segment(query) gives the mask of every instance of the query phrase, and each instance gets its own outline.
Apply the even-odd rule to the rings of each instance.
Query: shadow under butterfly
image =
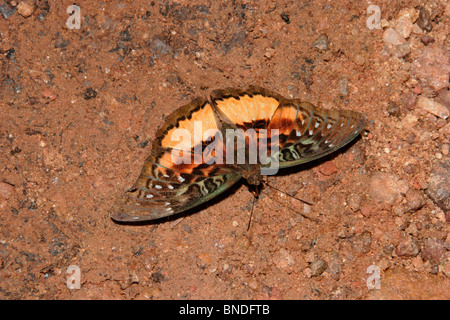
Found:
[[[366,117],[361,113],[348,110],[332,110],[320,109],[309,103],[294,99],[289,99],[263,88],[252,86],[245,90],[231,88],[213,91],[209,100],[196,98],[190,103],[181,107],[167,117],[164,124],[156,133],[150,154],[145,162],[139,177],[132,187],[119,198],[111,209],[111,218],[118,222],[135,222],[152,221],[177,214],[198,206],[221,194],[243,178],[251,185],[258,186],[262,183],[264,175],[271,175],[279,169],[287,168],[315,160],[330,154],[346,145],[359,135],[366,125]],[[242,142],[235,136],[229,137],[228,132],[245,132]],[[254,155],[254,151],[264,153],[259,157]],[[179,134],[188,133],[184,138]],[[276,166],[276,171],[269,170]]]

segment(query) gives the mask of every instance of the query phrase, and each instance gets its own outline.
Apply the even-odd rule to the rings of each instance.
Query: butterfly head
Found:
[[[256,165],[254,165],[250,170],[246,169],[248,170],[243,169],[241,173],[243,178],[248,182],[248,184],[257,186],[261,184],[262,180],[263,176],[262,178],[260,167]]]

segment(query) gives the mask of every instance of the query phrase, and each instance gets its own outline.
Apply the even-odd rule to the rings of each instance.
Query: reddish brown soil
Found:
[[[26,18],[17,11],[6,18],[0,16],[0,299],[401,299],[450,299],[449,215],[426,194],[433,166],[448,159],[449,119],[442,119],[417,108],[414,102],[420,94],[434,99],[438,95],[410,77],[411,65],[425,46],[420,35],[410,35],[411,53],[401,59],[387,53],[383,44],[383,29],[370,29],[366,26],[368,1],[166,1],[78,1],[82,18],[80,30],[66,28],[67,6],[55,1],[38,0],[31,15]],[[115,199],[134,182],[147,155],[154,133],[168,114],[197,96],[206,97],[213,89],[257,85],[328,108],[335,107],[362,111],[371,119],[366,134],[336,155],[270,178],[272,185],[315,204],[311,207],[271,189],[265,189],[254,210],[251,228],[247,231],[253,196],[242,183],[208,205],[159,224],[125,225],[114,223],[107,214]],[[444,6],[428,35],[449,53],[449,8]],[[420,1],[379,1],[382,18],[391,22],[403,8],[418,8]],[[402,191],[377,186],[373,178],[376,173],[396,175]],[[81,289],[68,289],[66,269],[76,264],[81,270]],[[367,268],[373,264],[380,270],[380,289],[369,289]],[[324,34],[328,39],[327,49],[320,51],[316,42]],[[424,203],[411,207],[404,190],[412,190],[412,199]]]

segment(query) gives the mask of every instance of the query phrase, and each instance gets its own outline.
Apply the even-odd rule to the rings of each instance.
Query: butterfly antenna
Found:
[[[267,186],[280,192],[292,198],[302,202],[311,206],[313,205],[313,204],[307,201],[296,197],[291,195],[284,191],[279,189],[280,188],[275,187],[271,185],[266,181],[267,182],[264,182]]]
[[[271,185],[266,181],[264,181],[264,184],[271,188],[280,192],[290,197],[306,204],[312,206],[313,204],[307,201],[296,197],[291,195],[280,189]],[[311,220],[315,222],[317,222],[316,218],[310,216],[295,209],[293,210],[298,213],[304,217]]]
[[[253,214],[254,209],[256,201],[256,200],[259,196],[259,194],[260,190],[258,186],[256,186],[254,191],[252,192],[254,196],[252,203],[252,206],[251,211],[247,228],[247,231],[249,231]]]
[[[252,207],[248,223],[247,230],[248,231],[249,231],[251,223],[254,207],[256,200],[256,196],[255,194],[253,199],[252,206]]]

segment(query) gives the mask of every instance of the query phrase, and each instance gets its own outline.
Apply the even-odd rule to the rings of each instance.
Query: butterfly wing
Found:
[[[351,141],[363,130],[366,124],[366,120],[363,114],[348,110],[328,110],[317,108],[310,103],[287,99],[278,94],[257,86],[252,86],[245,90],[231,88],[213,91],[211,98],[213,107],[222,120],[244,130],[253,129],[257,131],[256,139],[258,147],[258,151],[267,150],[267,154],[272,160],[262,166],[268,167],[273,165],[273,160],[278,161],[278,167],[282,168],[296,165],[317,159],[335,151]],[[272,135],[271,133],[274,128],[278,134]],[[272,150],[277,150],[272,155]]]
[[[347,110],[327,110],[318,108],[309,103],[296,100],[286,100],[276,109],[268,126],[268,130],[276,129],[278,133],[271,137],[270,143],[279,145],[279,151],[271,155],[271,159],[278,159],[280,168],[288,167],[308,162],[320,158],[329,154],[344,146],[358,136],[364,128],[366,124],[366,119],[364,115],[358,112]]]
[[[133,186],[115,204],[112,209],[112,218],[117,221],[146,221],[158,219],[184,211],[204,203],[227,189],[241,178],[240,174],[227,165],[223,160],[226,155],[225,146],[220,139],[215,139],[220,130],[218,122],[210,104],[206,101],[195,99],[189,104],[179,109],[167,117],[165,125],[157,131],[150,156],[146,160],[140,176]]]
[[[176,184],[141,176],[131,189],[124,194],[116,203],[113,208],[111,216],[114,220],[124,222],[148,221],[158,219],[182,212],[199,205],[213,198],[230,187],[242,177],[238,174],[234,173],[230,173],[202,179],[191,177],[197,181],[190,183],[185,182]],[[161,187],[159,190],[154,187]],[[150,184],[150,188],[145,187]],[[170,186],[170,191],[167,190]],[[167,189],[164,191],[160,190]]]

